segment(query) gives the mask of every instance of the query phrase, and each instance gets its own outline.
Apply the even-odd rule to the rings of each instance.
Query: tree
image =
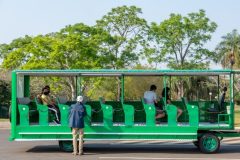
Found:
[[[102,19],[97,21],[97,26],[107,31],[112,37],[108,44],[102,45],[101,54],[105,56],[104,60],[106,63],[105,68],[119,69],[123,68],[127,68],[134,65],[138,62],[138,58],[142,51],[142,46],[144,46],[146,36],[148,27],[145,19],[139,17],[138,15],[142,13],[141,9],[134,6],[126,7],[128,6],[120,6],[122,7],[113,8],[108,14],[104,15]],[[118,78],[117,82],[118,84],[118,91],[117,100],[120,96],[120,82]]]
[[[91,27],[80,23],[72,26],[68,26],[61,30],[60,32],[52,33],[45,35],[40,35],[32,38],[28,42],[21,46],[16,47],[11,44],[3,46],[6,48],[10,48],[12,50],[6,49],[2,50],[7,51],[6,56],[3,62],[3,67],[7,69],[13,69],[17,68],[24,69],[75,69],[96,68],[100,67],[99,56],[97,55],[100,44],[103,43],[105,36],[102,36],[106,33],[101,30],[94,27]],[[72,98],[74,98],[76,93],[75,88],[76,88],[75,77],[67,77],[69,78],[63,82],[70,88],[71,88]],[[25,43],[26,39],[19,39],[20,42],[24,41]]]
[[[240,67],[240,36],[237,30],[235,28],[231,33],[227,33],[226,35],[222,37],[222,41],[217,45],[216,50],[216,55],[215,62],[220,63],[221,63],[222,67],[224,68],[239,69]],[[236,94],[237,97],[234,99],[238,99],[240,97],[238,93],[239,93],[240,83],[239,79],[239,75],[235,75],[235,78],[234,87],[236,90],[237,91]],[[234,58],[235,63],[234,63],[232,67],[230,60],[232,55]]]
[[[233,54],[235,58],[235,63],[233,66],[233,68],[239,68],[240,66],[240,59],[239,61],[240,55],[240,36],[237,30],[235,29],[230,33],[228,33],[224,36],[222,36],[222,41],[217,45],[216,50],[215,48],[217,54],[216,55],[215,59],[214,59],[216,63],[221,63],[222,67],[225,68],[231,68],[230,59],[229,59],[231,54]]]
[[[9,107],[10,107],[11,91],[11,84],[10,73],[2,70],[1,68],[0,70],[0,75],[1,73],[0,82],[0,118],[7,118],[8,114]]]
[[[161,24],[152,23],[150,33],[150,40],[155,44],[154,48],[150,49],[146,52],[149,61],[157,63],[166,62],[169,68],[178,69],[203,69],[208,67],[210,61],[214,55],[214,52],[209,51],[208,49],[204,48],[204,44],[211,39],[211,35],[215,30],[217,26],[216,23],[210,21],[206,16],[204,10],[200,10],[199,12],[195,13],[189,13],[186,17],[179,14],[171,14],[169,19],[165,20]],[[180,80],[180,85],[178,85],[179,97],[183,95],[183,82],[184,81]]]
[[[28,45],[32,41],[32,37],[28,36],[26,36],[22,38],[18,38],[14,40],[9,44],[0,44],[0,58],[2,58],[4,60],[8,57],[9,60],[6,62],[5,61],[5,65],[1,65],[1,67],[7,68],[11,70],[12,69],[18,68],[21,64],[25,62],[24,58],[25,53],[23,52],[23,48]]]
[[[217,26],[216,23],[210,21],[206,16],[205,11],[201,10],[197,13],[190,13],[185,17],[179,14],[171,14],[169,19],[165,20],[161,24],[152,23],[150,34],[152,39],[158,46],[160,50],[154,50],[155,52],[150,54],[150,58],[153,56],[157,58],[156,62],[158,63],[163,61],[167,63],[170,68],[177,69],[183,69],[202,68],[202,66],[207,67],[210,59],[214,56],[213,52],[209,51],[208,49],[204,48],[204,44],[211,39],[211,35],[215,30]],[[156,61],[154,59],[149,59],[152,61]]]

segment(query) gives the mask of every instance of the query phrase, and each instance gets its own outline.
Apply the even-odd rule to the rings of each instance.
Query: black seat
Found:
[[[66,104],[68,101],[66,97],[58,97],[57,100],[59,104]]]
[[[18,104],[27,105],[31,102],[31,101],[29,97],[25,97],[21,98],[17,98],[17,100]]]

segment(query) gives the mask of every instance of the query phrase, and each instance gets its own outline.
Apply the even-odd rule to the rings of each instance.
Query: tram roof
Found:
[[[162,76],[166,75],[171,76],[198,76],[202,75],[211,76],[226,75],[232,73],[240,73],[240,71],[226,70],[120,70],[100,69],[98,70],[18,70],[12,71],[17,73],[17,75],[41,76],[123,76],[121,75],[128,76]]]

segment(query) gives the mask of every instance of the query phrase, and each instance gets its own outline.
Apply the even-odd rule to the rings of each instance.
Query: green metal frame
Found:
[[[107,140],[118,139],[116,140],[125,139],[179,139],[196,140],[199,136],[198,131],[203,130],[220,130],[222,131],[234,129],[234,113],[233,90],[233,76],[240,73],[240,71],[224,70],[17,70],[12,72],[12,91],[11,114],[11,131],[10,140],[71,140],[71,130],[67,125],[67,108],[70,104],[59,104],[61,113],[62,124],[57,126],[50,126],[47,119],[46,110],[44,110],[43,114],[40,113],[43,107],[36,104],[40,114],[39,119],[39,125],[32,125],[25,121],[24,120],[17,124],[17,112],[23,108],[23,106],[17,104],[17,75],[24,75],[24,96],[29,97],[30,92],[30,76],[71,76],[76,77],[76,81],[77,93],[80,94],[81,88],[81,79],[85,76],[113,76],[121,78],[121,96],[120,103],[123,110],[124,118],[124,124],[116,125],[113,121],[113,108],[115,107],[100,101],[101,110],[100,114],[104,115],[101,125],[96,125],[92,122],[93,114],[93,106],[86,104],[87,116],[85,119],[85,140],[92,140],[103,139]],[[218,121],[220,121],[222,116],[228,116],[230,126],[199,126],[199,122],[198,119],[193,119],[198,113],[198,109],[196,105],[191,104],[187,104],[187,108],[189,116],[189,125],[185,126],[179,126],[176,121],[177,110],[175,105],[166,104],[166,99],[164,99],[166,113],[167,115],[167,126],[156,125],[155,120],[155,107],[142,103],[146,116],[146,124],[138,125],[135,122],[135,117],[134,106],[124,102],[124,78],[127,76],[163,76],[164,82],[164,87],[167,86],[167,78],[170,76],[189,76],[193,75],[195,76],[202,75],[217,76],[222,74],[225,75],[230,75],[230,114],[218,114]],[[240,136],[236,133],[227,134],[229,133],[222,132],[221,136]]]

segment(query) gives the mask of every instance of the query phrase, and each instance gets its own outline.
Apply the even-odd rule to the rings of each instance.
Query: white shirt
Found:
[[[153,91],[146,91],[144,94],[144,99],[146,104],[154,104],[155,100],[157,100],[157,96],[155,92]]]

